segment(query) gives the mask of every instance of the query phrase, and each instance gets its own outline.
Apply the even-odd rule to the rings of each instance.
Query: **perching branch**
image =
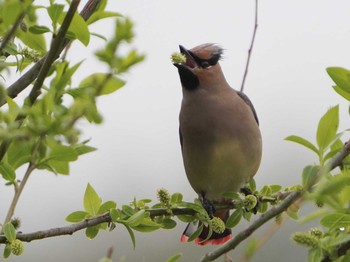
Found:
[[[248,73],[249,63],[250,65],[250,60],[254,44],[256,34],[258,26],[258,0],[255,0],[255,23],[252,38],[249,50],[248,51],[248,56],[247,58],[245,70],[241,86],[240,91],[243,92],[246,78]]]
[[[223,245],[213,251],[206,254],[200,261],[203,262],[212,261],[217,258],[231,250],[237,247],[241,242],[249,237],[252,233],[263,225],[271,219],[275,217],[283,212],[298,199],[303,195],[300,191],[295,191],[290,194],[282,203],[272,208],[260,216],[260,218],[255,221],[249,226]]]
[[[213,251],[206,254],[200,261],[203,262],[212,261],[217,258],[231,250],[235,249],[241,242],[249,237],[252,233],[263,225],[271,219],[275,217],[280,214],[286,210],[294,203],[304,195],[301,191],[296,191],[289,194],[284,200],[284,201],[277,206],[273,207],[262,215],[260,217],[244,230],[239,233],[235,237]],[[332,170],[337,167],[342,165],[343,160],[350,154],[350,139],[345,145],[341,151],[340,151],[331,159],[326,167],[325,166],[326,170]],[[350,249],[350,243],[345,243],[341,248],[341,252],[344,252],[344,249]],[[319,170],[319,174],[320,176],[324,170]]]
[[[12,98],[14,98],[26,88],[37,78],[40,71],[46,59],[47,55],[46,55],[35,64],[21,77],[17,81],[7,88],[7,95]],[[89,0],[80,13],[84,20],[88,20],[89,18],[96,10],[101,1],[102,0]],[[56,56],[58,56],[70,42],[67,38],[61,46],[57,51]],[[6,100],[4,99],[0,101],[0,107],[6,104]]]

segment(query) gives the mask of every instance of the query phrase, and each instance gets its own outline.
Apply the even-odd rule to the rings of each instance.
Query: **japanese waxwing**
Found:
[[[184,166],[189,183],[198,195],[209,215],[221,218],[225,223],[229,216],[229,209],[215,211],[214,205],[227,203],[232,200],[223,198],[223,192],[236,192],[256,174],[260,164],[262,152],[262,142],[257,114],[250,100],[244,93],[232,89],[227,82],[219,64],[223,51],[218,45],[207,43],[188,50],[180,45],[180,51],[187,59],[182,63],[174,62],[179,74],[182,87],[183,97],[179,119],[180,125],[180,139]],[[210,243],[215,245],[224,243],[232,237],[231,230],[227,229],[222,233],[213,233],[208,240],[207,237],[209,232],[208,228],[204,228],[200,236],[194,242],[201,245]],[[189,224],[181,237],[181,241],[185,243],[195,229],[193,224]],[[212,205],[208,209],[208,203]]]

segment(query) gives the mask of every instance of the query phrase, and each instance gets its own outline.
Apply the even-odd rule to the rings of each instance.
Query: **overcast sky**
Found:
[[[73,211],[83,209],[82,199],[86,185],[90,182],[104,200],[115,200],[119,206],[135,198],[154,198],[157,189],[164,187],[171,192],[182,192],[188,202],[196,196],[187,182],[182,163],[178,134],[178,115],[182,95],[177,71],[170,61],[169,55],[178,49],[179,44],[189,48],[208,42],[218,43],[225,49],[224,58],[221,64],[226,77],[233,88],[239,89],[241,83],[254,23],[254,0],[211,1],[207,0],[178,1],[135,0],[131,1],[109,1],[108,9],[127,15],[135,22],[136,37],[132,46],[147,55],[147,60],[122,77],[127,80],[127,86],[110,96],[100,98],[98,103],[105,122],[95,128],[84,122],[81,126],[85,138],[91,138],[91,145],[97,147],[98,151],[82,157],[79,161],[71,165],[71,175],[66,177],[43,173],[33,174],[20,200],[16,213],[22,220],[22,232],[28,232],[66,225],[64,217]],[[256,177],[259,186],[266,184],[279,184],[289,186],[300,182],[300,172],[305,165],[315,163],[316,159],[310,152],[283,139],[289,135],[301,135],[314,141],[318,120],[330,106],[340,104],[341,118],[340,129],[348,128],[348,104],[331,89],[332,82],[326,74],[325,67],[338,66],[350,68],[350,2],[346,0],[265,0],[259,2],[259,25],[245,89],[255,106],[260,120],[264,148],[261,166]],[[109,246],[113,246],[115,262],[125,255],[126,261],[161,261],[181,251],[184,255],[182,261],[196,261],[212,247],[201,248],[189,243],[179,243],[179,238],[186,224],[179,223],[175,230],[144,234],[136,234],[136,250],[132,251],[132,244],[122,225],[111,233],[103,233],[91,242],[81,233],[49,240],[36,241],[25,245],[25,253],[20,257],[11,257],[10,261],[45,261],[49,257],[51,261],[96,261],[104,255]],[[307,251],[290,242],[290,232],[310,227],[291,222],[272,239],[257,255],[253,261],[303,261]],[[76,84],[83,76],[104,70],[92,56],[92,52],[105,43],[99,39],[93,39],[88,49],[76,42],[68,55],[72,62],[87,59],[77,74]],[[91,31],[110,36],[114,29],[113,19],[92,26]],[[5,211],[12,196],[10,190],[1,188],[0,193],[0,209]],[[240,257],[241,248],[231,254],[235,258]],[[48,5],[49,1],[35,1]],[[264,234],[264,229],[257,236]]]

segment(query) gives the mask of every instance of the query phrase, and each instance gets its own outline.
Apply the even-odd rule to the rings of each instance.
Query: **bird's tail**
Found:
[[[208,238],[209,231],[209,227],[204,227],[203,231],[201,233],[194,241],[196,244],[201,245],[211,244],[214,245],[219,245],[224,243],[230,239],[232,238],[232,234],[231,229],[225,229],[224,232],[220,233],[213,232],[211,236]],[[189,238],[195,231],[200,225],[200,223],[196,228],[196,225],[192,223],[189,223],[186,228],[181,237],[181,242],[187,242]],[[214,213],[214,216],[222,219],[225,224],[229,216],[229,210],[221,210]]]

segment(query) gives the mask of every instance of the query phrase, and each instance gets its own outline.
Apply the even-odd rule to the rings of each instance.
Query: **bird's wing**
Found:
[[[181,147],[182,151],[183,149],[183,139],[181,131],[181,129],[179,126],[179,135]]]
[[[259,120],[255,109],[252,103],[248,97],[248,96],[243,93],[244,92],[238,91],[237,92],[237,93],[243,100],[251,109],[253,113],[255,119],[258,125],[259,125]]]

